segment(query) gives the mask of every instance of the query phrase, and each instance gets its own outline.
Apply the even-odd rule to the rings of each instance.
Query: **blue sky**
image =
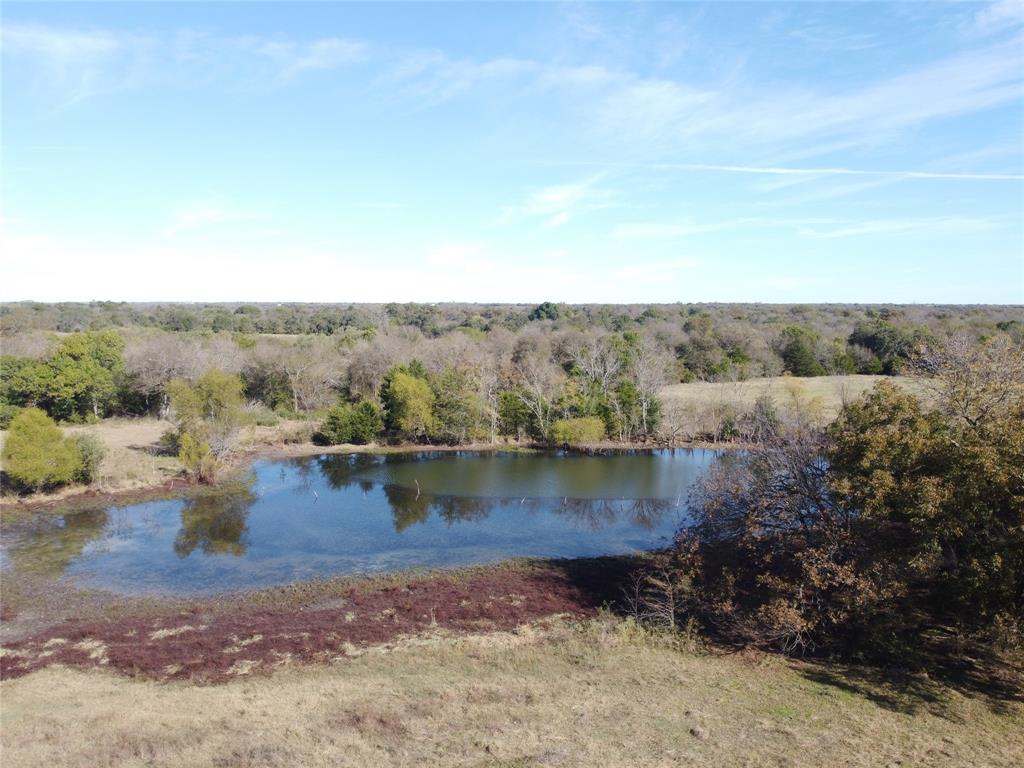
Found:
[[[3,300],[517,301],[626,302],[725,301],[1024,303],[1024,2],[991,3],[438,4],[154,3],[2,4],[2,277]]]

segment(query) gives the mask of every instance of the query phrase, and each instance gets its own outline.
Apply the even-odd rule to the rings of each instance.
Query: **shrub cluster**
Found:
[[[171,449],[177,443],[178,457],[187,473],[199,481],[208,483],[214,480],[222,460],[236,447],[239,431],[246,418],[243,408],[243,384],[240,378],[212,368],[192,384],[178,378],[168,383],[168,393],[177,433],[161,437],[161,444]]]
[[[95,479],[105,451],[99,440],[91,435],[66,437],[52,419],[39,409],[26,407],[12,419],[3,449],[4,472],[18,490],[25,491],[48,490],[75,482],[90,483]]]
[[[567,446],[584,446],[600,442],[605,437],[605,424],[601,419],[594,417],[581,417],[569,419],[561,419],[554,422],[551,429],[552,441],[555,445]]]
[[[347,444],[361,445],[373,442],[384,428],[384,421],[380,408],[370,401],[361,401],[355,404],[345,403],[339,404],[330,409],[314,439],[319,443],[328,445]]]

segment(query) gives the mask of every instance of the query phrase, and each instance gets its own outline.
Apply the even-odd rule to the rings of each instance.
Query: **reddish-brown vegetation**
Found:
[[[596,595],[577,586],[569,573],[554,569],[519,572],[510,569],[453,578],[426,577],[398,586],[380,588],[350,587],[329,602],[311,606],[263,608],[241,605],[227,612],[201,605],[184,611],[155,616],[113,618],[105,620],[70,620],[4,647],[0,662],[0,676],[12,679],[52,664],[80,667],[106,667],[131,676],[216,682],[241,672],[267,671],[286,662],[329,661],[369,646],[426,631],[471,632],[506,630],[554,614],[582,615],[596,608]]]

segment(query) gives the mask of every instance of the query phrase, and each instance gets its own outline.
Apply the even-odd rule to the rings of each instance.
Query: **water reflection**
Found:
[[[489,562],[510,557],[573,557],[623,553],[656,546],[669,540],[685,516],[686,489],[711,459],[711,454],[664,451],[600,457],[573,457],[559,455],[459,454],[404,456],[331,455],[254,463],[251,472],[236,482],[166,500],[45,515],[19,524],[4,524],[0,561],[5,567],[80,578],[86,585],[122,591],[154,590],[188,594],[270,585],[323,575],[379,572],[410,567],[437,567]]]
[[[300,472],[310,471],[315,467],[332,490],[345,490],[354,485],[360,487],[363,492],[368,492],[374,487],[374,483],[367,479],[360,479],[357,475],[358,471],[374,465],[378,457],[357,454],[352,456],[334,455],[324,455],[313,458],[303,457],[290,460],[292,464],[298,468]]]
[[[390,508],[396,533],[400,533],[412,525],[427,522],[432,512],[449,525],[472,521],[483,521],[497,509],[516,503],[526,511],[536,514],[548,512],[567,517],[592,530],[597,530],[624,519],[639,527],[649,530],[658,525],[665,513],[673,507],[673,500],[656,498],[622,499],[563,497],[559,499],[527,497],[511,498],[425,493],[414,478],[412,486],[389,483],[383,485],[383,492]],[[315,465],[332,490],[346,490],[356,485],[366,494],[375,486],[363,473],[388,464],[399,466],[411,462],[406,456],[377,456],[357,454],[353,455],[325,455],[313,458],[292,459],[293,464],[304,478]],[[445,458],[467,460],[459,453],[445,454]],[[473,490],[483,490],[476,485]],[[411,461],[423,460],[415,457]]]
[[[243,556],[246,550],[244,539],[247,529],[246,521],[249,509],[258,499],[252,489],[257,479],[254,474],[245,480],[186,500],[181,511],[181,527],[174,543],[174,550],[179,558],[187,558],[198,548],[205,555],[225,554]]]
[[[110,521],[110,514],[104,508],[90,508],[71,511],[61,515],[41,514],[30,522],[19,546],[8,549],[4,547],[5,563],[12,567],[46,575],[60,575],[88,544],[102,537]]]
[[[411,489],[392,484],[383,486],[384,496],[388,502],[394,523],[394,530],[400,533],[413,524],[425,522],[430,516],[430,497],[422,496],[415,488]]]
[[[384,486],[384,493],[390,505],[396,532],[401,532],[413,524],[427,522],[432,512],[450,526],[458,523],[483,521],[496,511],[514,505],[529,513],[538,515],[547,513],[570,519],[577,527],[598,530],[623,521],[647,530],[653,529],[675,505],[672,500],[652,499],[626,500],[602,499],[504,499],[417,495],[415,490],[393,485]]]

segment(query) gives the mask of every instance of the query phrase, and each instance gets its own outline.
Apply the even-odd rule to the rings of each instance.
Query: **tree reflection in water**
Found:
[[[315,461],[322,476],[332,490],[345,490],[357,483],[364,493],[374,488],[374,483],[365,479],[358,479],[355,474],[360,470],[371,466],[379,461],[376,457],[364,454],[351,454],[349,455],[322,455],[313,460],[307,459],[302,460],[311,465]]]
[[[655,528],[672,505],[672,501],[665,499],[642,499],[538,498],[510,499],[457,495],[435,495],[422,492],[420,488],[386,482],[381,489],[390,507],[395,531],[399,533],[415,524],[427,521],[433,512],[450,525],[468,521],[482,521],[499,507],[519,505],[534,513],[551,513],[572,518],[578,526],[598,530],[624,520],[647,530]],[[325,455],[310,459],[294,460],[307,473],[315,462],[323,478],[332,490],[343,491],[357,485],[365,493],[369,493],[377,484],[359,476],[360,472],[382,462],[397,459],[363,454]]]
[[[672,507],[672,501],[664,499],[582,499],[565,498],[558,502],[547,499],[526,500],[532,511],[539,513],[548,512],[573,518],[579,526],[597,530],[610,526],[622,520],[626,520],[639,527],[649,530],[657,526],[665,514]]]
[[[198,548],[205,554],[228,554],[241,557],[245,552],[244,535],[247,529],[246,523],[249,510],[257,498],[252,489],[255,479],[254,474],[247,479],[187,499],[181,511],[181,527],[174,544],[174,551],[181,558],[186,558]]]
[[[71,511],[58,516],[39,515],[24,529],[4,532],[12,564],[14,569],[50,575],[61,575],[73,560],[78,557],[89,543],[102,537],[110,520],[110,513],[105,508],[91,508]]]
[[[444,496],[435,499],[432,508],[438,515],[450,525],[457,522],[466,521],[480,521],[486,519],[495,507],[494,500],[480,497]]]
[[[652,530],[659,524],[666,513],[672,508],[673,504],[671,500],[663,499],[637,499],[632,501],[628,513],[633,524],[648,530]]]
[[[391,508],[396,532],[401,532],[413,524],[425,522],[433,512],[448,524],[483,521],[499,507],[520,506],[535,514],[549,513],[572,518],[578,527],[599,530],[625,520],[648,531],[655,528],[672,505],[671,500],[655,499],[621,500],[601,499],[496,499],[480,497],[450,496],[434,496],[418,493],[416,489],[390,484],[382,488]]]
[[[391,508],[395,531],[400,533],[414,523],[424,522],[429,518],[431,503],[430,497],[420,494],[417,488],[409,488],[393,484],[388,484],[383,487],[384,494]]]

